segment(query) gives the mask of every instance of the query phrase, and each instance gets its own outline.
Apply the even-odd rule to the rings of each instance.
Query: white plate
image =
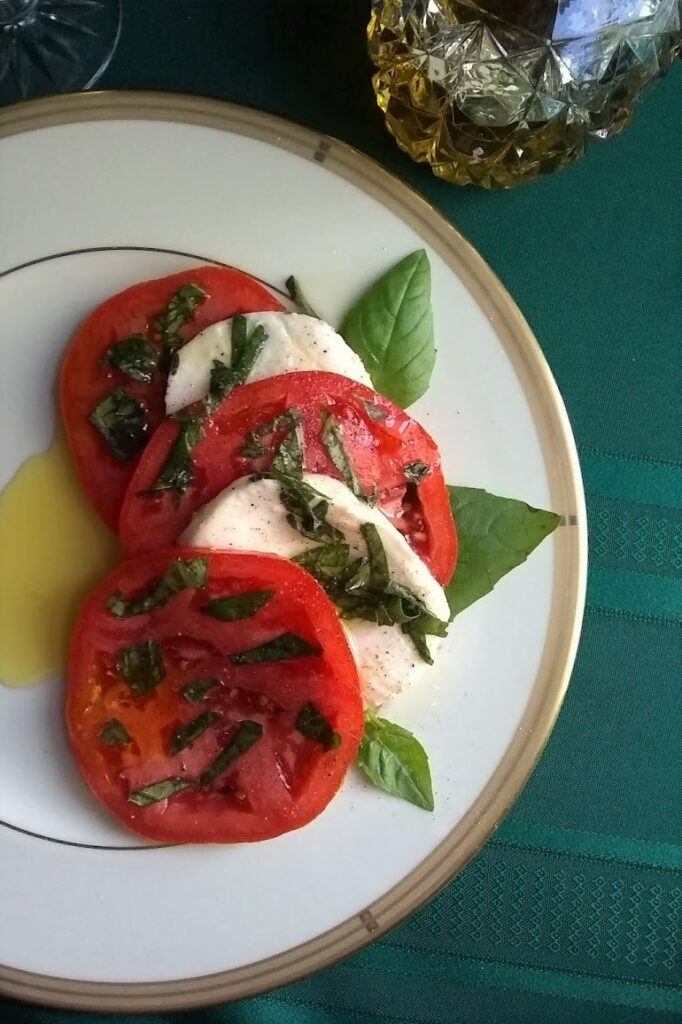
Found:
[[[105,296],[131,283],[212,259],[238,266],[277,286],[294,271],[325,317],[333,322],[367,283],[408,252],[423,246],[430,253],[439,355],[432,387],[414,410],[441,444],[449,481],[477,485],[561,512],[566,524],[487,598],[458,617],[430,679],[386,708],[386,714],[417,733],[430,753],[437,803],[433,816],[372,790],[354,773],[327,811],[307,829],[256,846],[148,848],[116,826],[88,796],[71,762],[61,728],[62,687],[58,680],[24,692],[0,688],[0,909],[0,990],[17,997],[86,1009],[170,1009],[239,997],[290,981],[341,958],[391,927],[443,885],[480,846],[519,791],[552,728],[572,667],[584,601],[586,536],[584,502],[573,439],[560,396],[536,343],[512,301],[478,255],[438,213],[387,172],[342,144],[264,114],[196,98],[147,94],[103,94],[52,98],[0,111],[0,311],[3,383],[0,483],[4,484],[27,456],[47,446],[54,430],[53,385],[66,340],[82,316]]]

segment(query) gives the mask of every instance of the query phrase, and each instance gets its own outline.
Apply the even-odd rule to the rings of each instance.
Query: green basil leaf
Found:
[[[136,696],[144,696],[152,692],[158,684],[165,678],[166,673],[159,642],[153,641],[144,641],[140,643],[122,648],[117,652],[116,666],[118,673]]]
[[[129,795],[128,800],[140,807],[145,807],[166,800],[184,790],[193,787],[196,783],[191,780],[171,777],[167,779],[154,783],[133,792]]]
[[[175,351],[182,343],[179,331],[192,317],[197,306],[204,302],[207,296],[201,288],[194,284],[189,283],[184,285],[171,297],[165,310],[154,319],[154,326],[164,344],[159,367],[167,373],[172,364]]]
[[[302,309],[305,314],[320,319],[320,317],[306,298],[301,288],[299,283],[295,277],[292,275],[287,278],[285,284],[291,299]]]
[[[272,445],[264,443],[264,439],[273,435],[279,430],[285,428],[289,432],[301,423],[301,415],[298,409],[292,407],[286,409],[281,413],[250,431],[241,450],[241,454],[249,458],[258,458],[267,454]]]
[[[210,373],[209,392],[204,402],[205,412],[210,415],[220,404],[225,397],[240,383],[238,375],[230,366],[219,360],[213,360],[212,367]]]
[[[448,488],[451,507],[457,528],[459,548],[457,566],[452,579],[445,589],[452,618],[467,607],[490,592],[502,577],[527,559],[530,553],[559,526],[560,517],[554,513],[534,508],[521,501],[497,496],[477,488],[452,486]]]
[[[122,723],[118,719],[114,718],[106,722],[102,727],[100,734],[100,738],[103,744],[108,746],[117,745],[125,745],[132,742],[132,738]]]
[[[299,476],[303,473],[304,451],[304,437],[302,427],[297,423],[283,439],[274,457],[269,471],[288,476]]]
[[[143,335],[137,334],[114,343],[105,353],[101,360],[103,367],[118,369],[132,379],[145,383],[151,383],[159,358],[159,353],[156,347]]]
[[[190,703],[195,705],[201,703],[208,692],[216,686],[219,681],[214,677],[202,677],[183,686],[181,690],[182,696]]]
[[[409,731],[367,711],[364,734],[358,753],[357,762],[372,782],[378,787],[391,794],[406,800],[425,810],[433,811],[434,803],[430,770],[427,755],[419,741]]]
[[[113,457],[122,462],[128,462],[136,459],[147,443],[149,436],[149,427],[144,406],[123,389],[116,387],[96,407],[89,416],[90,422],[100,433]]]
[[[352,349],[359,355],[371,377],[375,389],[403,407],[409,406],[426,392],[435,362],[435,351],[430,293],[431,286],[429,261],[425,251],[419,250],[406,257],[373,284],[346,314],[339,331]]]
[[[159,474],[153,486],[147,495],[166,490],[171,490],[177,495],[181,495],[192,483],[194,476],[194,469],[192,459],[192,452],[203,436],[203,429],[200,417],[190,415],[179,418],[180,429]]]
[[[367,500],[368,496],[358,479],[342,440],[337,420],[328,412],[324,417],[321,438],[323,444],[333,464],[340,473],[344,481],[354,495],[362,500]]]
[[[408,482],[418,485],[426,477],[431,474],[431,468],[421,460],[416,460],[404,466],[403,471]]]
[[[291,561],[302,567],[319,581],[324,583],[333,580],[347,567],[349,559],[349,545],[344,543],[331,543],[310,549],[291,559]]]
[[[390,575],[384,547],[377,527],[371,523],[366,523],[361,525],[360,529],[368,549],[370,572],[369,586],[377,590],[384,590],[388,587],[390,580]]]
[[[193,720],[177,730],[174,734],[171,743],[171,754],[177,754],[189,746],[197,739],[213,724],[220,718],[220,714],[213,711],[204,711]]]
[[[232,355],[232,368],[237,375],[241,384],[245,383],[254,366],[257,359],[263,348],[268,336],[264,326],[260,324],[255,326],[250,335],[247,336],[240,348],[236,359],[234,349]]]
[[[320,646],[315,644],[311,644],[303,638],[291,632],[286,632],[258,646],[230,655],[229,660],[233,665],[249,665],[287,660],[299,657],[309,657],[318,656],[323,652]]]
[[[288,513],[287,522],[303,536],[312,540],[344,541],[343,534],[326,520],[330,501],[321,493],[297,476],[273,472],[268,474],[278,481],[280,486],[279,495],[281,501]]]
[[[310,740],[319,743],[326,751],[337,749],[341,743],[341,735],[333,729],[327,720],[312,702],[308,702],[301,709],[296,720],[296,728],[301,735]]]
[[[248,751],[263,736],[263,728],[259,723],[248,720],[244,720],[239,723],[238,728],[226,746],[204,772],[200,776],[200,785],[210,785],[240,757]]]
[[[215,598],[206,603],[201,609],[202,613],[224,622],[231,622],[249,618],[256,614],[275,594],[275,590],[255,590],[226,597]]]
[[[120,590],[115,590],[106,603],[106,608],[119,619],[147,613],[163,606],[177,593],[185,589],[197,589],[205,587],[208,569],[208,562],[206,558],[198,557],[184,560],[179,559],[172,563],[163,575],[148,587],[146,591],[134,598],[126,599]]]

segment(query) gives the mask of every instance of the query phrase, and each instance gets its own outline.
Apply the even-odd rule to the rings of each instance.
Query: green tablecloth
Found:
[[[554,734],[529,784],[501,828],[462,875],[403,926],[347,962],[305,982],[247,1002],[200,1012],[144,1018],[208,1024],[298,1024],[304,1022],[411,1024],[565,1024],[655,1024],[682,1019],[682,66],[644,98],[632,128],[618,140],[591,151],[577,167],[513,193],[494,195],[449,187],[403,157],[385,133],[371,93],[364,40],[368,0],[126,0],[123,37],[103,85],[197,92],[254,105],[338,136],[369,153],[421,190],[470,238],[509,288],[537,335],[565,397],[581,454],[591,527],[591,562],[585,627],[574,677]],[[18,1024],[73,1021],[75,1015],[0,1002],[1,1018]]]

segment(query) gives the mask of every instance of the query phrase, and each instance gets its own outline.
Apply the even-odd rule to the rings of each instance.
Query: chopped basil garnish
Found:
[[[431,473],[430,467],[421,460],[416,460],[404,466],[403,471],[408,482],[418,485],[426,477]]]
[[[358,479],[342,440],[337,420],[328,412],[324,419],[321,438],[322,442],[334,465],[341,474],[342,478],[354,495],[362,500],[368,501],[368,496]]]
[[[280,486],[279,497],[287,511],[287,522],[305,537],[314,540],[343,541],[343,534],[326,520],[330,501],[321,493],[297,476],[272,472],[272,477],[277,480]]]
[[[200,610],[205,614],[224,622],[230,622],[245,619],[251,617],[275,595],[275,590],[255,590],[226,597],[215,598],[206,603]]]
[[[219,713],[212,711],[205,711],[200,714],[190,722],[176,731],[171,742],[171,753],[176,754],[192,744],[197,739],[215,722],[220,718]]]
[[[142,614],[164,606],[174,595],[185,589],[203,588],[206,583],[208,568],[207,558],[198,557],[191,559],[178,559],[172,563],[163,575],[153,583],[146,591],[134,598],[125,599],[120,590],[116,590],[106,603],[107,610],[119,618],[124,618]]]
[[[162,656],[160,644],[155,641],[144,641],[140,643],[122,648],[117,653],[116,667],[119,674],[136,696],[144,696],[152,692],[166,674]]]
[[[283,439],[274,457],[269,471],[290,476],[300,477],[303,471],[304,453],[304,444],[303,431],[300,424],[296,424],[293,428]]]
[[[123,389],[116,387],[96,407],[90,415],[89,420],[102,436],[111,454],[119,461],[126,462],[134,460],[148,443],[149,429],[144,406]]]
[[[264,439],[285,428],[289,434],[301,421],[301,415],[298,409],[292,407],[279,414],[272,419],[253,429],[248,435],[241,450],[241,455],[252,459],[264,456],[270,449],[272,445],[264,443]]]
[[[113,344],[105,353],[101,360],[103,367],[117,369],[132,379],[145,383],[151,383],[159,358],[159,353],[156,347],[143,335],[137,334],[124,339]]]
[[[391,580],[385,551],[375,524],[367,523],[360,527],[369,552],[365,558],[351,558],[349,545],[339,543],[323,545],[291,559],[312,574],[320,583],[336,606],[341,617],[346,619],[359,618],[382,625],[398,625],[412,641],[420,657],[431,665],[432,660],[426,639],[427,635],[445,636],[448,624],[434,617],[415,593]]]
[[[163,343],[163,349],[161,361],[161,368],[167,372],[171,364],[174,352],[182,343],[179,331],[192,317],[196,308],[207,298],[206,293],[195,284],[189,283],[184,285],[173,295],[164,311],[155,318],[154,325]]]
[[[110,746],[117,745],[125,745],[132,742],[132,738],[124,726],[119,720],[114,718],[106,722],[102,727],[100,734],[100,738],[103,744]]]
[[[296,718],[296,728],[304,737],[320,744],[328,751],[338,748],[341,742],[341,737],[339,733],[332,729],[331,725],[312,702],[308,702],[303,707]]]
[[[201,421],[197,416],[187,415],[178,419],[180,426],[180,431],[170,450],[156,481],[148,494],[171,489],[176,495],[181,495],[193,481],[194,471],[191,455],[193,449],[203,436],[203,429]]]
[[[210,377],[209,393],[204,402],[204,410],[207,415],[211,414],[223,400],[235,387],[245,384],[268,337],[263,325],[256,325],[249,336],[247,320],[243,314],[233,318],[231,332],[231,361],[229,366],[225,363],[218,360],[213,361]]]
[[[225,363],[219,360],[213,360],[212,367],[210,373],[209,391],[204,403],[205,411],[210,414],[233,389],[239,382],[233,369]]]
[[[368,415],[373,421],[378,422],[386,419],[387,414],[377,403],[360,397],[360,399]]]
[[[259,723],[249,720],[240,721],[238,728],[231,739],[222,751],[200,776],[200,784],[207,785],[212,783],[240,757],[248,751],[263,735],[263,728]]]
[[[202,677],[182,687],[181,692],[183,697],[190,703],[195,705],[201,703],[208,692],[216,686],[219,681],[214,677]]]
[[[258,646],[230,655],[229,659],[232,665],[249,665],[280,661],[300,657],[319,656],[322,652],[320,645],[312,644],[296,634],[290,632],[286,632]]]
[[[320,319],[319,315],[308,301],[303,292],[295,276],[291,275],[286,280],[285,285],[292,301],[296,303],[303,311],[307,315]]]
[[[197,785],[191,780],[171,777],[167,779],[154,783],[133,792],[129,795],[128,800],[140,807],[145,807],[166,800],[182,791]]]

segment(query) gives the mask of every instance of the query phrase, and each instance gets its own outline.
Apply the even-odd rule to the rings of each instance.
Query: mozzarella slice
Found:
[[[275,480],[245,478],[235,482],[197,512],[180,538],[180,544],[214,549],[236,549],[275,553],[287,559],[318,545],[315,541],[305,538],[287,522],[285,509],[279,497],[279,485]],[[327,521],[342,532],[353,556],[366,556],[366,545],[360,529],[364,523],[374,523],[384,546],[390,574],[394,581],[410,589],[425,605],[432,614],[442,620],[449,619],[448,604],[442,589],[400,533],[381,512],[360,501],[344,483],[328,476],[305,473],[303,479],[330,500]],[[363,685],[363,695],[366,705],[377,706],[415,682],[428,666],[418,655],[412,641],[396,626],[382,626],[363,620],[344,620]],[[429,636],[427,640],[430,653],[434,655],[440,643],[440,638]]]
[[[322,370],[336,373],[371,386],[371,381],[361,361],[344,340],[329,324],[314,317],[297,313],[259,312],[245,315],[249,333],[258,325],[262,325],[268,336],[247,381],[253,381],[293,371]],[[169,376],[166,394],[166,412],[170,416],[208,394],[211,368],[215,359],[230,364],[232,318],[209,326],[179,350],[179,360],[176,368]]]

